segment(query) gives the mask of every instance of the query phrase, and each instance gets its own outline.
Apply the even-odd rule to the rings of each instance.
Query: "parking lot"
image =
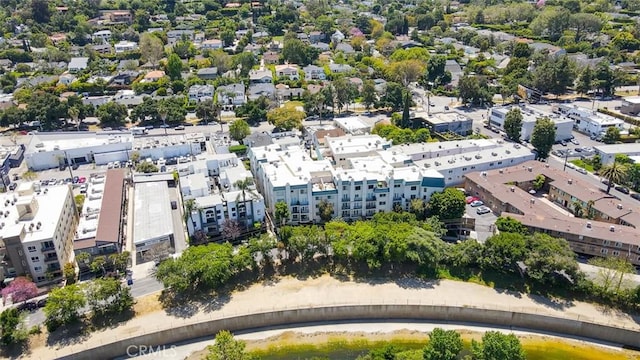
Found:
[[[484,205],[477,205],[480,203],[469,203],[466,205],[465,214],[466,216],[475,219],[475,229],[476,237],[479,242],[484,243],[488,237],[490,237],[494,232],[495,223],[497,216],[489,209],[487,213],[482,213],[486,206]],[[476,201],[482,201],[481,199]]]

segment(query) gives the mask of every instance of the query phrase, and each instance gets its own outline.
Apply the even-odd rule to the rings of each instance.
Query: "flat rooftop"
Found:
[[[186,133],[184,134],[179,134],[164,136],[144,136],[136,137],[133,141],[133,146],[134,150],[147,149],[157,147],[164,147],[181,145],[193,143],[200,143],[205,141],[205,136],[201,133]]]
[[[346,136],[334,138],[326,138],[326,143],[332,154],[336,155],[345,154],[366,153],[378,150],[382,150],[390,146],[391,142],[377,135],[361,135],[357,136],[347,135]]]
[[[27,153],[32,153],[48,151],[67,150],[89,147],[97,147],[105,145],[121,143],[133,143],[133,137],[130,133],[124,132],[57,132],[32,134],[26,150]]]
[[[533,153],[527,147],[512,143],[505,143],[501,146],[493,148],[485,148],[478,151],[468,152],[459,154],[449,155],[427,158],[423,160],[414,160],[415,164],[426,169],[433,169],[441,172],[451,169],[462,167],[468,167],[471,171],[471,167],[477,164],[483,164],[489,162],[496,162],[496,168],[508,166],[512,164],[514,159],[520,159],[533,156]]]
[[[353,134],[361,134],[368,133],[371,128],[368,124],[360,120],[360,118],[356,116],[352,116],[350,117],[343,117],[335,118],[334,121],[338,126]]]
[[[147,241],[157,239],[168,236],[174,233],[168,184],[162,180],[155,182],[147,182],[135,184],[134,197],[134,244],[143,243]]]
[[[640,143],[622,143],[624,144],[619,144],[597,145],[593,148],[598,152],[606,154],[614,155],[619,153],[624,154],[640,154]]]
[[[426,112],[422,111],[420,112],[416,112],[414,116],[416,118],[420,118],[429,123],[435,125],[444,124],[448,124],[458,122],[472,121],[472,119],[461,114],[456,112],[449,112],[430,114]]]
[[[104,187],[104,195],[102,201],[99,218],[99,222],[97,227],[96,240],[103,242],[120,242],[120,225],[122,216],[123,204],[124,181],[126,169],[109,169],[106,173],[106,179]]]

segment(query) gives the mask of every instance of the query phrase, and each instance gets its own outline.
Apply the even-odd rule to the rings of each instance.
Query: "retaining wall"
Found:
[[[163,357],[160,346],[202,337],[213,336],[221,330],[236,331],[257,328],[316,322],[326,322],[352,320],[379,320],[398,319],[429,320],[441,322],[486,324],[501,327],[515,327],[535,331],[556,333],[637,347],[640,347],[640,332],[633,330],[620,328],[573,319],[567,319],[537,314],[468,307],[461,307],[433,305],[370,304],[372,305],[346,305],[326,306],[259,312],[243,315],[226,317],[169,328],[125,339],[115,339],[101,346],[84,350],[74,354],[60,357],[62,359],[102,359],[126,356],[128,348],[137,351],[143,346],[154,348],[159,357]]]

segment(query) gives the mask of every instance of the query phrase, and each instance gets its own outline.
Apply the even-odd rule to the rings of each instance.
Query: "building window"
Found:
[[[619,251],[615,250],[613,252],[612,250],[612,255],[615,256],[619,256]]]
[[[344,192],[345,191],[347,190],[347,186],[343,186],[342,188]]]
[[[361,189],[361,186],[355,186],[355,190],[358,191],[362,190]]]
[[[610,242],[607,240],[603,240],[603,245],[608,246]]]
[[[401,186],[401,184],[394,184],[394,188],[400,188]]]
[[[45,277],[43,276],[38,276],[36,281],[39,282],[41,282],[45,280]]]
[[[415,186],[411,186],[410,190],[412,191],[416,191],[417,187]]]
[[[40,260],[38,256],[33,256],[35,257],[31,257],[31,261],[34,262],[39,262]]]
[[[616,242],[615,245],[615,247],[619,247],[618,248],[622,247],[622,244],[620,242]]]
[[[40,266],[35,266],[34,268],[35,272],[39,273],[42,272],[42,267]]]
[[[600,252],[602,253],[600,254],[608,254],[608,249],[602,248]]]
[[[36,246],[28,246],[28,251],[31,252],[35,252],[36,250]]]
[[[368,185],[368,189],[372,189],[375,187],[372,185]]]

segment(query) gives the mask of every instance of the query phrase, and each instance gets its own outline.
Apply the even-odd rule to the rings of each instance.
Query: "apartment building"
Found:
[[[189,101],[194,102],[201,102],[207,100],[213,100],[214,92],[215,90],[213,85],[192,85],[189,89],[188,93]]]
[[[1,194],[0,199],[4,205],[1,209],[0,224],[1,235],[0,244],[0,253],[3,277],[30,276],[39,287],[59,280],[63,277],[63,267],[66,263],[74,262],[73,239],[78,218],[71,188],[67,185],[47,187],[42,189],[37,183],[23,183],[13,192]]]
[[[600,145],[594,146],[595,152],[600,155],[602,164],[607,165],[612,164],[615,160],[616,155],[620,154],[624,154],[628,156],[638,162],[640,161],[640,143],[624,143],[622,144],[610,144]]]
[[[371,147],[366,142],[359,153],[353,146],[353,154],[360,153],[360,157],[346,157],[336,166],[328,159],[313,161],[305,149],[295,145],[284,148],[276,144],[263,147],[254,147],[249,150],[249,157],[258,187],[264,196],[267,210],[273,212],[277,202],[284,202],[289,206],[290,214],[288,222],[296,224],[320,222],[319,204],[325,201],[333,205],[333,215],[348,220],[352,220],[371,217],[377,212],[390,211],[396,208],[407,209],[411,200],[417,198],[428,200],[433,192],[444,189],[443,177],[436,171],[423,169],[411,164],[404,164],[404,159],[394,163],[391,157],[377,155],[373,147],[374,139]],[[346,137],[337,141],[341,140],[346,144],[350,143]],[[377,146],[381,150],[382,140]]]
[[[492,107],[489,117],[489,125],[504,131],[504,123],[507,113],[515,106],[519,108],[523,118],[522,122],[521,137],[522,140],[529,141],[533,132],[534,127],[537,120],[546,116],[556,124],[556,141],[568,140],[572,138],[573,120],[563,117],[558,116],[557,114],[547,113],[531,107],[523,105],[515,105],[509,106]]]
[[[586,108],[573,104],[558,104],[553,107],[554,112],[570,119],[574,122],[574,128],[579,131],[591,135],[600,135],[606,132],[609,127],[615,127],[622,131],[624,130],[624,121],[609,115],[603,114],[591,109]]]
[[[640,214],[635,207],[626,205],[622,201],[594,188],[588,183],[573,178],[570,173],[549,167],[546,163],[531,161],[507,168],[469,173],[465,177],[465,188],[469,193],[478,197],[497,214],[514,218],[526,226],[532,231],[546,233],[552,236],[566,239],[575,252],[592,256],[615,256],[626,257],[635,265],[640,265]],[[533,192],[533,181],[539,174],[547,178],[541,190]],[[578,206],[583,214],[579,217],[572,214]]]

